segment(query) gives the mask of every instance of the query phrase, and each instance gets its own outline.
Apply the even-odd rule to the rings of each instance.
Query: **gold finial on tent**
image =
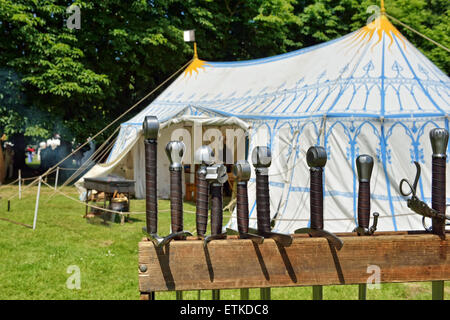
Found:
[[[381,0],[381,14],[384,15],[385,15],[386,11],[385,9],[384,0]]]
[[[196,42],[194,42],[194,54],[193,59],[198,59],[197,48]]]
[[[189,30],[184,32],[184,40],[187,42],[193,42],[194,44],[194,55],[191,63],[186,69],[184,73],[186,77],[187,75],[191,76],[193,72],[198,73],[200,69],[204,69],[205,65],[209,65],[204,61],[199,59],[198,56],[197,49],[197,45],[195,39],[195,34],[194,30]]]

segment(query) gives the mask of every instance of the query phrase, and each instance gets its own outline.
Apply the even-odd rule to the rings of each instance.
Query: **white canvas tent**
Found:
[[[227,126],[243,128],[249,132],[249,157],[254,146],[267,145],[272,149],[273,160],[270,169],[271,216],[275,220],[274,231],[289,233],[309,223],[309,172],[304,155],[311,145],[323,145],[327,150],[328,160],[325,170],[325,229],[332,231],[350,231],[354,228],[357,214],[357,182],[355,160],[359,154],[371,154],[375,160],[371,184],[372,210],[380,213],[379,230],[399,230],[422,229],[421,217],[411,213],[398,189],[398,183],[403,178],[413,179],[415,174],[414,160],[423,167],[417,196],[429,203],[431,195],[431,147],[428,134],[432,128],[441,127],[448,129],[450,79],[419,51],[382,15],[372,23],[344,37],[315,46],[268,58],[238,62],[212,62],[195,59],[181,75],[141,113],[121,125],[117,141],[107,162],[92,169],[85,177],[99,176],[114,173],[137,180],[137,197],[144,197],[144,167],[142,121],[146,115],[156,115],[162,125],[158,150],[159,196],[168,197],[168,164],[164,148],[174,130],[181,127],[192,127],[199,121],[220,128]],[[255,184],[253,176],[249,184],[250,225],[256,227]],[[236,228],[234,218],[229,225]],[[82,187],[82,178],[77,184]]]

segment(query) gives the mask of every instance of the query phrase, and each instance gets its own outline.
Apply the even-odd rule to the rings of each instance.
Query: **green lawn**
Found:
[[[85,206],[59,195],[54,196],[49,200],[52,190],[43,187],[36,230],[0,220],[0,299],[139,299],[138,282],[138,243],[142,237],[141,230],[145,223],[145,215],[135,215],[131,222],[122,226],[118,223],[113,223],[108,226],[97,223],[89,223],[83,218]],[[0,187],[0,218],[5,218],[31,225],[33,221],[36,187],[25,190],[21,201],[14,197],[11,203],[11,212],[6,212],[7,204],[6,199],[17,192],[17,187]],[[431,299],[431,283],[410,283],[408,284],[383,284],[379,290],[368,290],[367,299]],[[312,287],[299,287],[297,288],[272,288],[272,299],[312,299]],[[358,299],[358,286],[324,286],[324,299]],[[67,273],[68,266],[78,266],[81,273],[81,290],[71,290],[66,287],[66,280],[72,275]],[[159,215],[159,234],[168,234],[170,222],[168,211]],[[195,230],[195,215],[185,213],[185,230]],[[239,299],[239,290],[223,290],[221,294],[222,299]],[[144,200],[132,200],[132,211],[144,211]],[[156,293],[156,299],[175,299],[175,293]],[[259,289],[250,289],[250,299],[259,298]],[[197,299],[198,291],[185,293],[184,298]],[[74,187],[67,187],[63,191],[75,197],[77,193]],[[169,201],[159,201],[160,210],[169,209]],[[201,299],[211,299],[211,291],[201,291]],[[185,203],[185,210],[196,211],[192,203]],[[450,298],[450,284],[446,282],[446,298]]]

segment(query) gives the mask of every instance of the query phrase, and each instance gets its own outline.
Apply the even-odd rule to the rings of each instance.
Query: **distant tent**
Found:
[[[182,127],[190,130],[198,121],[221,128],[226,125],[243,128],[249,132],[249,157],[254,146],[267,145],[272,149],[273,159],[270,172],[271,213],[275,232],[290,232],[309,223],[309,172],[304,155],[311,145],[323,145],[329,154],[325,172],[325,227],[332,231],[350,231],[354,228],[357,215],[357,182],[355,160],[359,154],[370,154],[376,159],[371,182],[372,210],[380,213],[379,230],[398,230],[421,229],[421,217],[411,213],[399,193],[398,184],[402,178],[414,179],[415,171],[413,160],[422,164],[422,174],[417,195],[429,204],[431,193],[431,149],[428,134],[432,128],[443,127],[448,130],[450,79],[408,41],[388,20],[384,14],[370,24],[344,37],[315,46],[268,58],[237,62],[212,62],[195,59],[183,74],[138,115],[121,125],[117,141],[107,162],[93,168],[85,177],[99,176],[115,173],[137,180],[137,197],[144,197],[144,164],[142,124],[145,115],[156,115],[162,124],[158,163],[160,179],[159,196],[168,197],[168,162],[163,150],[174,129]],[[250,218],[256,217],[254,175],[249,184]],[[251,219],[251,226],[256,227],[256,219]],[[236,228],[234,219],[229,226]],[[82,187],[82,178],[77,184]]]

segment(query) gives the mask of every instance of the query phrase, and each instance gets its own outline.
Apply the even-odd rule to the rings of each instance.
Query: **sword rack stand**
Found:
[[[236,236],[228,236],[226,240],[211,241],[206,248],[202,240],[192,237],[182,240],[173,241],[163,247],[158,248],[145,238],[139,244],[139,289],[143,300],[152,299],[154,292],[167,291],[209,290],[248,288],[264,288],[301,286],[367,284],[372,273],[368,273],[368,266],[378,266],[380,271],[379,280],[383,283],[433,281],[450,280],[450,244],[448,231],[446,240],[442,240],[438,235],[422,232],[408,231],[410,232],[379,232],[369,237],[361,237],[354,233],[343,233],[337,234],[345,243],[341,250],[335,250],[325,238],[312,238],[307,235],[293,235],[293,243],[288,247],[283,247],[271,239],[266,239],[263,244],[254,244],[251,240],[240,239]]]
[[[444,280],[450,280],[450,242],[445,232],[446,212],[446,156],[449,134],[447,130],[440,128],[431,129],[430,136],[433,151],[432,166],[432,209],[415,195],[421,167],[417,164],[417,172],[413,185],[405,179],[401,180],[399,187],[402,196],[413,196],[407,202],[409,208],[424,217],[432,218],[432,227],[428,231],[390,232],[375,232],[379,214],[374,212],[374,222],[370,229],[370,179],[374,159],[369,155],[362,155],[357,158],[357,168],[360,187],[358,198],[358,226],[353,233],[332,234],[324,230],[323,207],[323,168],[327,161],[327,152],[323,146],[311,146],[305,155],[310,170],[310,227],[296,230],[292,236],[271,231],[270,214],[269,169],[272,159],[270,149],[266,146],[257,146],[253,149],[252,158],[256,179],[256,194],[257,232],[260,237],[249,237],[248,214],[248,192],[246,184],[251,175],[251,165],[244,160],[236,162],[233,173],[242,185],[237,200],[237,221],[240,237],[223,233],[222,186],[228,179],[226,168],[221,164],[213,164],[214,155],[211,148],[203,146],[195,152],[197,162],[202,164],[198,174],[201,188],[197,200],[197,229],[198,239],[183,231],[183,215],[181,181],[181,170],[185,146],[181,141],[170,141],[166,148],[171,170],[170,188],[172,233],[164,238],[157,234],[157,141],[159,122],[155,116],[146,116],[143,125],[146,159],[146,220],[145,237],[139,244],[139,288],[142,299],[154,299],[154,293],[161,291],[175,291],[178,299],[182,297],[182,291],[203,290],[213,290],[213,299],[218,300],[222,289],[241,289],[241,299],[249,294],[243,294],[247,288],[261,288],[261,299],[270,299],[270,287],[313,286],[313,299],[322,299],[322,286],[359,284],[360,300],[365,298],[365,286],[375,280],[375,284],[384,283],[432,281],[432,299],[444,299]],[[211,187],[211,235],[205,238],[208,210],[208,182]],[[401,186],[406,183],[412,190],[406,194]]]

